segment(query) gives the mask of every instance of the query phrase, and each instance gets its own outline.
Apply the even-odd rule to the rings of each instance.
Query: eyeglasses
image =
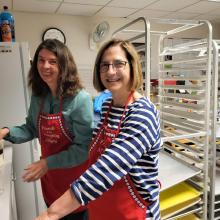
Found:
[[[100,72],[103,73],[107,72],[108,71],[110,66],[112,65],[112,68],[117,71],[125,70],[124,69],[125,67],[128,62],[127,61],[123,61],[117,60],[118,61],[113,61],[113,63],[112,64],[103,62],[101,63],[100,64]]]

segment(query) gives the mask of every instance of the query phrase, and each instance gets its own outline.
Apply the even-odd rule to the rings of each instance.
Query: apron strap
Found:
[[[127,109],[128,104],[132,97],[133,97],[134,91],[132,91],[129,95],[127,100],[125,106],[122,116],[119,123],[118,130],[119,131],[123,120],[125,115],[125,113]]]
[[[119,126],[118,124],[118,128],[117,130],[119,131],[123,120],[124,118],[125,113],[129,102],[132,97],[133,97],[134,91],[131,91],[131,92],[128,97],[126,101],[126,102],[123,113],[120,119]],[[107,113],[105,114],[105,118],[103,124],[104,125],[106,124],[108,119],[109,113],[111,111],[113,103],[113,98],[111,102],[109,105],[109,107]]]

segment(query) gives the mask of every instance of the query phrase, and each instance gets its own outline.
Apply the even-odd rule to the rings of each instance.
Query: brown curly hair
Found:
[[[28,84],[32,91],[33,95],[41,97],[45,96],[50,90],[48,86],[41,78],[38,71],[37,66],[39,52],[43,49],[46,49],[55,54],[57,58],[60,73],[58,78],[58,82],[57,95],[65,97],[67,96],[71,96],[77,93],[83,87],[81,83],[76,65],[73,56],[67,46],[58,40],[54,39],[49,39],[42,42],[38,47],[35,53],[30,70],[28,76]]]

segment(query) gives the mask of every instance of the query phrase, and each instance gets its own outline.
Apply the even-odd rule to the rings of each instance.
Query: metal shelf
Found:
[[[211,132],[211,143],[210,164],[210,179],[211,183],[209,199],[210,206],[209,207],[209,215],[210,219],[220,219],[220,209],[219,211],[220,203],[220,175],[219,168],[217,165],[218,161],[220,161],[220,156],[217,151],[219,148],[219,141],[217,136],[218,132],[217,117],[218,104],[220,95],[218,90],[219,84],[219,77],[220,71],[219,67],[220,61],[219,57],[220,51],[220,41],[214,39],[212,43],[213,47],[213,51],[212,49],[213,56],[213,60],[212,71],[214,76],[212,84],[213,84],[212,94],[213,98],[213,110],[211,128],[210,126]]]
[[[216,174],[215,183],[216,181],[215,188],[215,195],[220,195],[220,174],[218,171]]]
[[[165,190],[173,186],[190,178],[201,173],[201,170],[193,166],[191,166],[188,164],[184,163],[171,155],[163,151],[160,152],[159,163],[159,180],[161,183],[161,191]],[[171,176],[172,173],[172,178]]]
[[[208,195],[206,187],[208,184],[208,157],[209,153],[208,149],[209,145],[210,102],[211,76],[211,54],[212,32],[211,24],[207,21],[196,21],[161,19],[154,19],[147,21],[143,16],[125,25],[118,29],[113,33],[113,37],[118,37],[128,40],[137,45],[137,50],[145,55],[141,58],[145,83],[145,95],[149,97],[151,93],[150,88],[150,64],[151,56],[150,51],[152,51],[151,37],[157,35],[159,40],[158,45],[159,70],[158,101],[157,105],[161,114],[161,119],[162,139],[164,143],[164,149],[160,152],[159,163],[159,179],[162,183],[162,187],[161,191],[165,190],[183,181],[189,180],[202,191],[201,200],[195,207],[183,210],[179,210],[178,216],[185,216],[194,213],[203,220],[207,220],[207,205]],[[179,42],[170,46],[163,43],[169,38],[175,39],[177,33],[179,39],[181,38],[181,34],[190,29],[193,30],[204,25],[207,29],[207,38],[201,39],[191,40],[187,42]],[[166,24],[166,30],[161,31],[153,30],[153,26],[158,26],[158,24]],[[170,80],[177,81],[184,81],[185,85],[170,85],[165,83]],[[185,139],[195,144],[194,148],[184,145],[178,141]],[[166,60],[166,56],[172,56],[172,60]],[[196,177],[202,181],[192,181]],[[196,81],[199,83],[195,85],[190,81]],[[176,219],[176,216],[168,219]],[[132,33],[130,27],[134,28]]]

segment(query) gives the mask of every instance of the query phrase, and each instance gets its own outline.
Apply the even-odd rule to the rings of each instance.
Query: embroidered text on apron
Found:
[[[129,175],[128,174],[120,180],[114,183],[110,190],[106,192],[99,198],[89,203],[88,207],[89,211],[89,219],[92,220],[146,220],[146,213],[147,203],[139,194],[136,188]],[[131,97],[133,97],[133,93],[131,93],[128,98],[126,105],[117,130],[114,130],[107,127],[108,125],[107,119],[112,106],[112,102],[110,105],[108,111],[105,116],[103,124],[97,133],[90,146],[90,155],[89,157],[90,165],[96,162],[99,157],[104,151],[112,142],[113,139],[118,135],[122,121],[126,111],[128,103]]]
[[[62,113],[62,97],[60,100],[60,112],[53,114],[46,114],[42,113],[43,105],[43,100],[42,102],[38,119],[39,139],[40,145],[41,143],[42,158],[45,158],[49,156],[57,153],[64,150],[67,150],[69,146],[72,142],[72,138],[69,133],[64,124],[64,119]],[[86,163],[84,163],[76,167],[62,169],[58,169],[48,170],[46,174],[41,178],[41,182],[44,199],[47,205],[49,205],[58,198],[69,188],[71,183],[79,177],[88,167]],[[81,206],[80,211],[83,210]]]

